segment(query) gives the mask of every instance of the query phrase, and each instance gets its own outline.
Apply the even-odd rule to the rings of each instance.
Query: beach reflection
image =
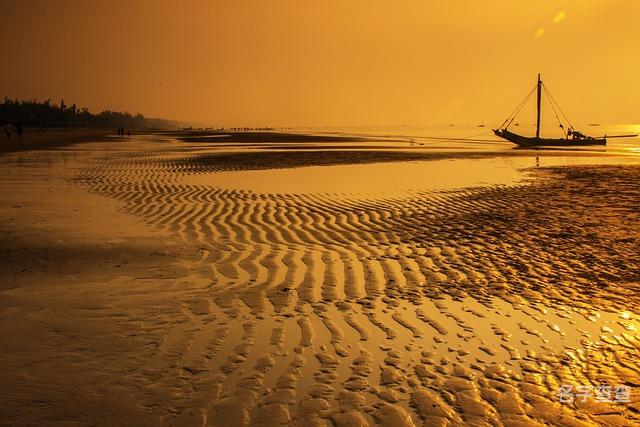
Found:
[[[498,185],[513,185],[521,182],[527,178],[527,170],[535,166],[593,165],[620,164],[638,164],[640,160],[630,158],[604,157],[533,156],[436,160],[328,166],[313,166],[265,170],[242,170],[195,174],[184,178],[185,183],[196,185],[206,185],[225,189],[244,190],[260,193],[285,194],[314,193],[347,195],[353,197],[376,197],[407,194],[422,191],[439,191],[475,187]],[[318,156],[331,156],[326,152],[318,152]]]

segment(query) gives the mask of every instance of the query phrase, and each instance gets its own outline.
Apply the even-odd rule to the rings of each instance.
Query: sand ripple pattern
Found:
[[[629,425],[640,422],[640,396],[636,388],[630,404],[614,404],[590,401],[560,404],[555,392],[560,384],[640,386],[639,345],[640,223],[639,168],[627,167],[548,169],[538,173],[537,181],[516,187],[490,187],[371,200],[337,197],[331,194],[265,194],[189,184],[188,174],[254,168],[254,160],[244,163],[241,153],[222,160],[165,152],[149,152],[102,157],[76,178],[79,185],[121,201],[125,209],[156,228],[172,232],[199,254],[199,262],[189,266],[192,274],[179,284],[183,314],[178,324],[167,326],[168,336],[145,373],[150,388],[169,383],[173,397],[166,414],[151,405],[148,410],[170,423],[201,425],[349,425]]]

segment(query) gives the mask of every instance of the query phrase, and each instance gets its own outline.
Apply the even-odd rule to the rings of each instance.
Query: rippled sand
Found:
[[[1,323],[8,339],[0,359],[4,368],[1,419],[15,424],[74,423],[157,425],[389,426],[434,425],[637,425],[640,421],[640,188],[640,165],[587,165],[531,169],[518,181],[439,190],[425,189],[371,198],[340,193],[280,193],[218,187],[201,178],[230,170],[263,170],[318,165],[418,161],[417,153],[307,150],[290,155],[251,151],[205,154],[170,141],[134,142],[109,146],[102,144],[52,153],[28,153],[3,157],[2,209],[4,254]],[[561,405],[556,392],[560,384],[631,386],[631,403],[602,403],[589,399]]]

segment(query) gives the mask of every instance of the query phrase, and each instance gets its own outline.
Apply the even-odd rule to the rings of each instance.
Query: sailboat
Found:
[[[566,147],[581,146],[606,145],[607,141],[606,136],[602,137],[596,137],[588,136],[574,129],[543,83],[539,73],[537,84],[511,115],[506,119],[498,129],[492,129],[495,135],[522,147],[551,146],[561,146]],[[508,128],[531,96],[537,90],[537,106],[536,133],[535,137],[530,137],[519,135],[508,130]],[[543,89],[548,97],[553,110],[564,134],[564,138],[540,138],[541,101]],[[566,131],[558,115],[559,111],[569,125]]]

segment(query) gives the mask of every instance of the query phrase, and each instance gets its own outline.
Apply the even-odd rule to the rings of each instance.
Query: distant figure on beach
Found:
[[[130,130],[127,130],[127,137],[130,137]]]
[[[6,136],[7,142],[10,142],[11,139],[12,127],[8,122],[4,127],[5,134]]]
[[[17,123],[16,121],[15,127],[17,138],[18,141],[21,142],[23,141],[23,127],[21,122],[19,120]]]

